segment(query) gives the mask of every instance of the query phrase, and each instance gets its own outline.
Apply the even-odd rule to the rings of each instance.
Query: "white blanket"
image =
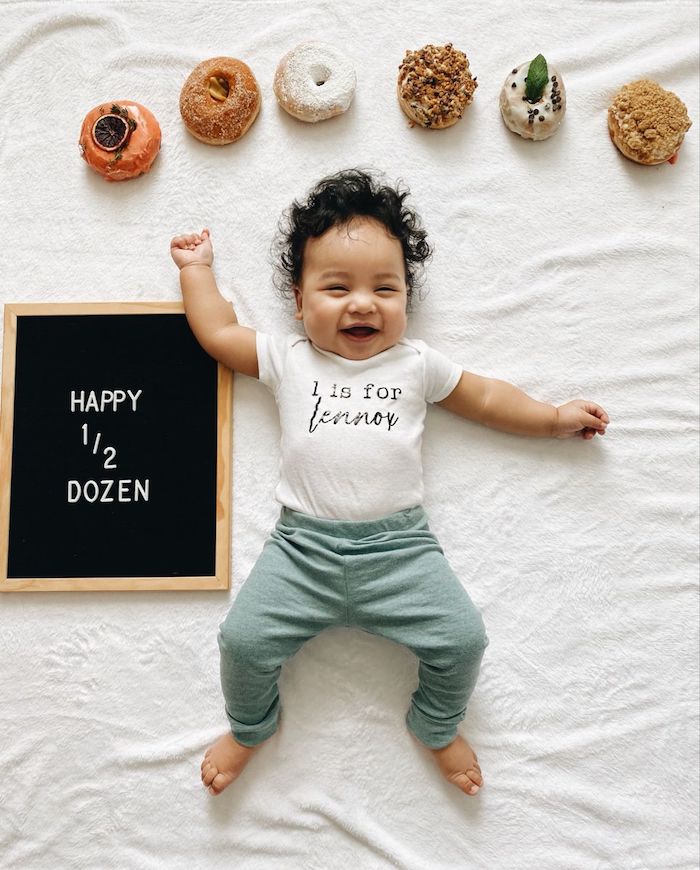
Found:
[[[418,672],[410,651],[356,630],[331,629],[306,645],[282,670],[283,725],[227,793],[213,800],[198,780],[201,754],[226,727],[218,678],[217,627],[243,583],[273,523],[279,432],[273,402],[259,382],[235,376],[232,587],[230,592],[6,594],[0,598],[0,863],[3,868],[410,868],[692,870],[698,859],[697,410],[698,384],[698,2],[657,0],[502,3],[252,0],[177,2],[3,2],[0,9],[0,177],[3,217],[1,302],[179,300],[178,277],[167,248],[174,233],[211,227],[219,285],[246,325],[279,332],[292,326],[291,310],[272,291],[269,248],[281,210],[323,175],[348,166],[376,167],[408,184],[436,249],[423,298],[408,328],[471,371],[512,381],[538,399],[558,403],[582,396],[602,403],[613,419],[606,436],[589,442],[526,439],[492,431],[431,408],[424,449],[427,511],[453,566],[483,613],[491,643],[462,730],[478,751],[487,784],[477,799],[468,798],[442,779],[428,754],[408,734],[402,721]],[[222,53],[249,63],[263,91],[262,113],[241,142],[221,149],[200,144],[185,131],[177,108],[180,88],[195,63]],[[652,77],[684,99],[693,122],[675,166],[640,167],[621,157],[608,138],[605,112],[617,87],[638,77]],[[449,41],[467,53],[479,83],[473,104],[458,125],[440,133],[410,127],[397,104],[394,81],[405,49]],[[130,98],[149,106],[163,126],[163,148],[149,176],[108,185],[81,161],[76,142],[83,114],[101,101]],[[271,90],[276,63],[289,48],[312,37],[344,48],[358,68],[357,94],[347,114],[308,126],[281,111]],[[497,95],[509,70],[541,52],[559,69],[568,92],[568,109],[561,130],[545,143],[528,142],[507,131],[500,118]]]

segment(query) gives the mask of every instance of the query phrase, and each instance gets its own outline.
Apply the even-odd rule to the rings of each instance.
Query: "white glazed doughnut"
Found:
[[[279,104],[291,115],[305,122],[318,122],[345,112],[352,102],[356,85],[356,75],[351,62],[345,55],[333,46],[325,43],[312,41],[300,44],[290,51],[280,60],[275,74],[273,88]]]
[[[546,64],[542,55],[537,55],[545,63],[546,77],[541,94],[537,99],[527,99],[527,77],[531,66],[537,59],[524,63],[513,69],[506,79],[501,90],[499,103],[503,119],[508,129],[527,139],[534,140],[542,140],[551,136],[557,131],[566,110],[566,95],[563,81],[555,68]]]

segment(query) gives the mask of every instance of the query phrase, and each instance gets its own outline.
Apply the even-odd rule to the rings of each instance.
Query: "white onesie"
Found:
[[[463,373],[460,367],[419,340],[405,339],[379,354],[364,360],[350,360],[316,347],[305,335],[273,336],[257,332],[257,351],[260,381],[272,390],[278,404],[282,432],[280,479],[274,495],[283,506],[321,518],[348,520],[372,520],[422,503],[423,494],[421,443],[427,402],[437,402],[449,396]]]

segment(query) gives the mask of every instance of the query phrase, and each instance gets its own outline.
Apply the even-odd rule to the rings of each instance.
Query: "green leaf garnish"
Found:
[[[539,54],[531,61],[527,75],[526,88],[525,94],[528,101],[535,102],[539,100],[541,96],[548,79],[548,73],[547,62],[542,54]]]

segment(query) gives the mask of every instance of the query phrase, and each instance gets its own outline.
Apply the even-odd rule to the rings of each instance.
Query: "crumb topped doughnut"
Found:
[[[161,131],[157,120],[149,110],[137,102],[126,100],[107,101],[90,110],[83,120],[79,138],[80,153],[90,167],[109,181],[122,181],[136,177],[149,171],[161,147]]]
[[[186,80],[180,95],[180,110],[184,123],[191,134],[206,144],[223,145],[235,142],[245,134],[256,118],[261,104],[260,90],[251,69],[242,61],[227,57],[216,57],[204,61],[197,65]]]
[[[432,129],[440,129],[451,126],[461,118],[466,108],[472,101],[477,85],[476,77],[472,77],[466,55],[449,43],[443,46],[429,44],[416,51],[407,50],[399,69],[397,88],[400,106],[413,124]]]
[[[524,138],[532,140],[543,140],[553,135],[557,130],[563,118],[566,107],[566,94],[562,78],[555,68],[548,64],[543,55],[539,54],[532,60],[513,68],[507,77],[501,90],[499,101],[502,117],[508,129]]]
[[[281,107],[293,116],[303,121],[315,123],[345,112],[351,104],[356,89],[356,75],[352,63],[341,51],[327,43],[311,41],[299,45],[283,56],[276,69],[273,86],[274,93]]]
[[[608,127],[613,142],[623,155],[639,164],[652,165],[668,162],[674,163],[686,132],[692,125],[685,104],[672,92],[664,90],[658,83],[647,79],[640,79],[623,86],[615,96],[608,110]]]

